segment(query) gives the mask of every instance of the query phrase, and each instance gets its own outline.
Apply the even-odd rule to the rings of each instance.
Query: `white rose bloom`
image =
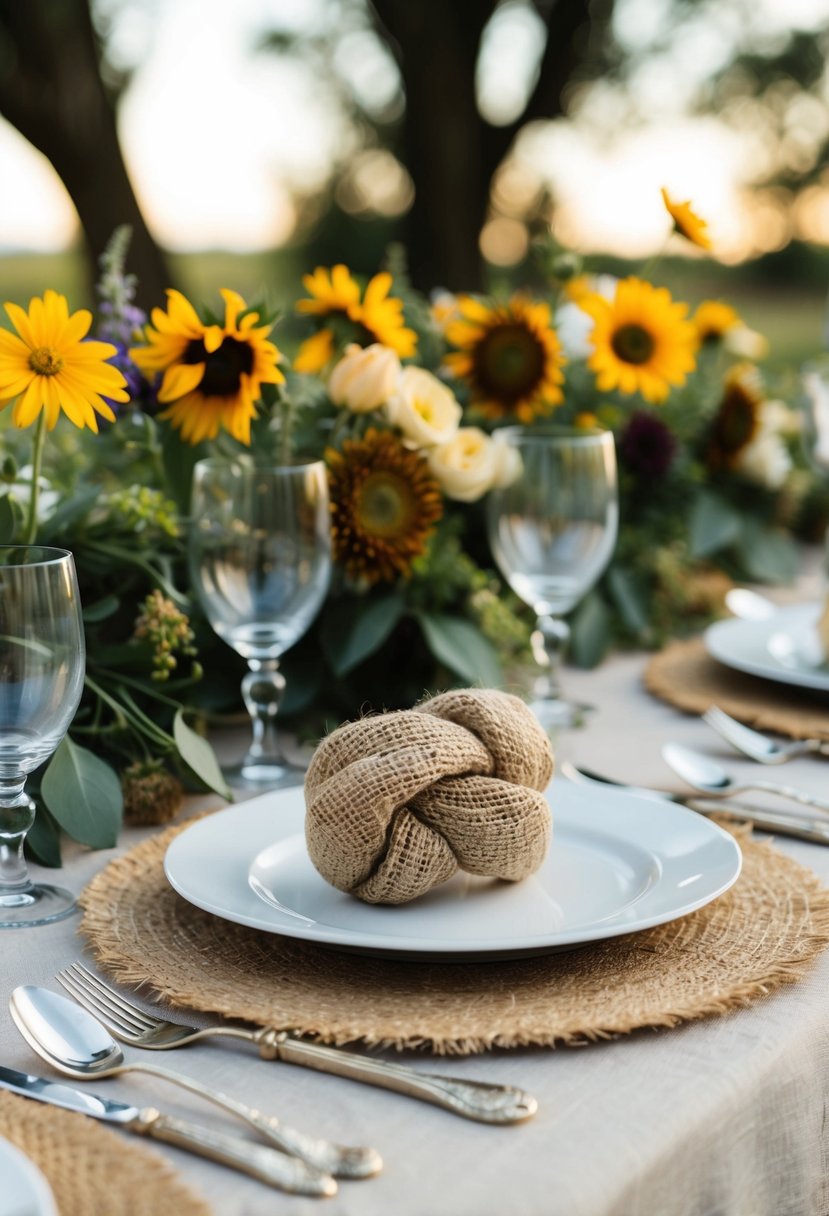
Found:
[[[332,370],[328,383],[328,392],[335,405],[344,406],[356,413],[367,413],[382,406],[394,392],[401,372],[400,360],[394,351],[378,343],[364,348],[352,343],[346,349],[345,353]]]
[[[432,447],[448,442],[457,433],[462,412],[462,408],[450,390],[430,372],[416,367],[407,367],[400,374],[395,391],[386,403],[386,414],[390,422],[401,430],[405,439],[416,447]]]
[[[766,357],[769,350],[769,344],[765,336],[743,325],[736,325],[728,329],[723,336],[723,345],[728,352],[740,358],[757,361]]]
[[[432,449],[428,455],[430,468],[444,493],[451,499],[467,502],[477,501],[492,487],[499,470],[499,462],[494,441],[479,428],[467,427],[460,429],[450,441]]]
[[[500,442],[496,439],[494,444],[495,450],[495,471],[491,488],[505,488],[517,481],[523,470],[523,462],[519,451],[505,442]]]
[[[768,429],[761,429],[755,437],[739,452],[734,464],[735,469],[745,478],[771,490],[779,489],[785,481],[792,467],[791,456],[778,432]]]

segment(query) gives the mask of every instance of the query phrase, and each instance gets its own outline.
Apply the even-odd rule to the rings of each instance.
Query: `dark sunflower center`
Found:
[[[637,324],[623,325],[614,332],[611,343],[612,349],[619,359],[629,364],[640,365],[648,362],[654,352],[655,344],[653,337],[647,330]]]
[[[545,363],[544,348],[532,332],[520,325],[500,325],[490,330],[478,345],[475,354],[475,374],[480,387],[497,399],[517,400],[533,393],[543,378]]]
[[[199,386],[199,392],[205,396],[233,396],[238,392],[242,374],[250,374],[253,368],[254,359],[253,352],[249,344],[230,337],[225,337],[220,347],[214,353],[207,352],[201,339],[194,339],[189,342],[181,361],[186,364],[205,363],[204,376]]]
[[[738,390],[732,389],[723,402],[716,423],[716,440],[720,449],[727,453],[737,453],[753,439],[757,426],[757,410],[754,401],[744,395]]]
[[[411,489],[407,483],[392,473],[385,471],[377,471],[368,476],[362,486],[357,505],[356,514],[364,532],[384,539],[398,537],[406,532],[412,519],[414,508]]]

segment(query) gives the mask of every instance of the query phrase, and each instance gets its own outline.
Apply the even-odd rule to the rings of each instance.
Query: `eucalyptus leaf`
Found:
[[[576,665],[583,668],[592,668],[598,665],[608,650],[611,639],[611,620],[609,611],[604,601],[595,590],[586,596],[574,613],[570,620],[571,634],[569,656]]]
[[[468,621],[461,618],[420,612],[417,618],[429,650],[436,659],[472,685],[499,687],[502,682],[502,671],[494,648],[478,629]]]
[[[179,708],[176,713],[173,726],[173,735],[181,758],[202,783],[230,801],[234,800],[233,795],[224,778],[212,747],[208,741],[194,731],[185,721],[183,708]]]
[[[55,820],[49,813],[44,805],[38,807],[34,823],[26,837],[26,847],[39,863],[52,868],[59,868],[62,864],[60,830]]]
[[[728,547],[738,540],[741,530],[742,518],[738,511],[718,495],[708,491],[701,491],[692,507],[689,525],[691,554],[696,557],[705,557]]]
[[[123,800],[119,777],[113,769],[91,751],[75,743],[66,735],[43,773],[41,781],[41,795],[49,811],[60,826],[75,840],[92,848],[107,848],[115,845],[122,820]]]
[[[799,566],[799,556],[797,547],[790,537],[782,531],[764,526],[753,519],[747,517],[743,522],[738,549],[740,560],[748,577],[755,581],[782,584],[790,583],[796,578]]]
[[[334,601],[326,619],[322,639],[326,656],[338,677],[344,675],[382,647],[403,615],[405,604],[401,595],[393,593],[369,600],[361,598],[348,601]]]
[[[623,568],[614,565],[608,572],[607,585],[615,605],[626,626],[636,635],[643,637],[649,632],[649,622],[646,602],[633,577]]]
[[[120,599],[114,595],[108,595],[94,603],[83,608],[82,613],[84,622],[92,624],[100,622],[109,618],[116,613],[120,605]]]

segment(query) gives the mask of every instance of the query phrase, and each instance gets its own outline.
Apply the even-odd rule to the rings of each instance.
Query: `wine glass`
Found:
[[[253,739],[244,761],[227,776],[244,785],[272,788],[299,783],[302,771],[286,762],[277,738],[276,715],[286,681],[278,669],[278,658],[306,633],[326,596],[331,570],[330,515],[326,471],[322,461],[274,468],[208,458],[195,464],[188,553],[191,579],[206,616],[214,631],[247,661],[249,669],[242,682],[242,695],[252,721]]]
[[[48,923],[63,918],[75,909],[75,897],[62,887],[31,882],[23,853],[24,840],[35,819],[35,803],[24,791],[27,775],[46,761],[57,748],[72,721],[82,693],[85,667],[85,648],[78,587],[72,554],[61,549],[25,545],[0,547],[0,929]]]
[[[560,665],[571,631],[563,618],[596,582],[612,556],[618,528],[618,502],[614,439],[611,432],[553,427],[527,430],[518,426],[496,431],[495,442],[510,449],[503,455],[502,467],[515,469],[510,483],[490,491],[487,502],[488,532],[493,555],[509,585],[535,612],[538,620],[532,646],[546,673],[536,682],[533,709],[545,729],[553,730],[581,724],[580,708],[563,699],[560,682]]]

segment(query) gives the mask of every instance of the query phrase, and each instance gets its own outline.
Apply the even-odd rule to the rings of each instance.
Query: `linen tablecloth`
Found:
[[[174,1149],[158,1148],[212,1204],[217,1216],[304,1215],[318,1210],[341,1216],[621,1216],[812,1216],[829,1213],[825,1124],[829,1079],[829,952],[802,981],[730,1016],[581,1048],[507,1051],[456,1060],[410,1055],[407,1061],[424,1069],[520,1085],[536,1094],[541,1108],[533,1122],[510,1128],[483,1127],[411,1099],[289,1065],[266,1063],[243,1047],[211,1043],[164,1055],[163,1062],[263,1108],[297,1127],[344,1142],[373,1144],[385,1158],[385,1172],[376,1180],[341,1184],[337,1198],[321,1201],[291,1197]],[[561,736],[557,755],[642,785],[670,783],[671,775],[660,758],[660,745],[670,737],[721,755],[737,773],[752,766],[727,750],[704,724],[650,698],[640,686],[644,656],[615,657],[594,673],[567,672],[568,693],[597,707],[586,729]],[[53,974],[80,954],[76,916],[54,925],[1,933],[3,989],[0,993],[0,1062],[22,1070],[49,1073],[23,1042],[7,1014],[8,994],[17,983],[53,985]],[[96,1082],[99,1093],[215,1122],[222,1119],[196,1100],[148,1077]],[[90,853],[69,845],[60,881],[78,891],[111,858],[147,833],[125,829],[118,850]],[[786,766],[786,779],[826,793],[829,762],[807,758]],[[829,848],[781,839],[778,846],[829,881]],[[214,798],[191,800],[187,812],[221,804]]]

